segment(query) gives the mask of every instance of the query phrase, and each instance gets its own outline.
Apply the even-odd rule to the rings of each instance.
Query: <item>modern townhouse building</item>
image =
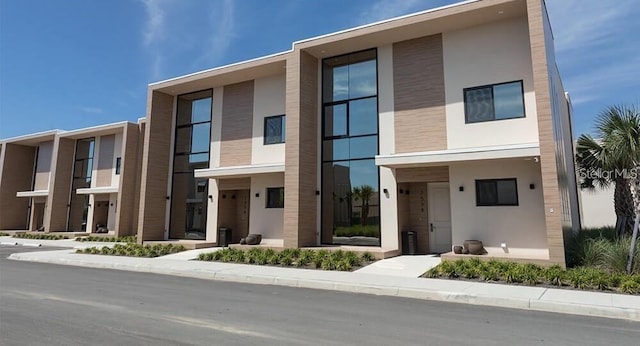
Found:
[[[29,230],[34,231],[44,229],[47,222],[45,211],[48,197],[51,193],[50,184],[54,147],[56,135],[61,131],[54,130],[45,132],[8,139],[0,141],[0,230]]]
[[[136,234],[138,209],[141,145],[144,134],[144,119],[137,123],[123,122],[70,131],[53,131],[8,139],[1,142],[0,163],[0,204],[0,229],[54,232],[107,233],[118,236]]]
[[[554,55],[553,35],[543,0],[474,0],[293,43],[290,51],[179,77],[149,85],[140,186],[140,201],[137,233],[140,241],[189,239],[212,245],[218,242],[218,228],[231,228],[233,243],[250,233],[263,234],[263,244],[277,247],[360,246],[388,257],[400,253],[403,230],[416,232],[419,253],[445,253],[469,238],[483,241],[489,257],[565,265],[564,239],[581,227],[573,156],[570,101],[562,86]],[[444,258],[456,258],[450,252]]]

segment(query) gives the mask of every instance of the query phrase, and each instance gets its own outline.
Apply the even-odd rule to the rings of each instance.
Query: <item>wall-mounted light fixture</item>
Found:
[[[226,194],[223,194],[222,197],[224,199],[226,199],[227,195],[226,197]]]
[[[260,197],[260,195],[258,191],[256,194],[255,192],[255,197]]]
[[[464,191],[464,186],[460,185],[462,186],[459,186],[459,191],[462,192]]]
[[[315,193],[315,195],[320,195],[320,191],[318,190],[316,190]]]
[[[389,193],[387,188],[384,188],[383,191],[383,193],[388,194]]]
[[[532,190],[536,189],[535,188],[535,184],[531,183],[530,185],[529,183],[529,188]]]
[[[410,190],[406,190],[405,193],[405,194],[409,195],[410,194]]]
[[[403,189],[399,189],[399,194],[403,194],[404,192],[404,190]]]
[[[166,200],[170,200],[170,196],[166,196]]]
[[[208,198],[211,200],[213,200],[213,196],[212,195],[208,195]]]

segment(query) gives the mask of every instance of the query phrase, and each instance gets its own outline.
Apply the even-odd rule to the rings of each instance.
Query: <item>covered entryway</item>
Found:
[[[422,254],[448,252],[451,248],[451,230],[449,192],[449,169],[445,166],[437,166],[433,167],[422,167],[400,168],[396,170],[398,205],[398,232],[414,231],[417,236],[417,253]],[[399,235],[398,240],[402,241],[403,236]],[[446,218],[450,219],[447,227]],[[401,243],[398,248],[403,248]],[[445,245],[449,247],[444,249]]]

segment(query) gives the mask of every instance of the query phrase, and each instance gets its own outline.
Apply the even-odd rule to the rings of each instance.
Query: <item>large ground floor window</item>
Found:
[[[322,242],[330,244],[349,245],[380,246],[380,217],[379,194],[379,176],[378,169],[373,159],[327,162],[323,163]]]

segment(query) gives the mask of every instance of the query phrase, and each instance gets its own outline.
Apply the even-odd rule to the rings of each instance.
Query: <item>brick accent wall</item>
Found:
[[[396,153],[416,152],[447,149],[447,140],[445,106],[444,72],[443,61],[442,34],[438,34],[400,42],[393,44],[394,109],[395,113],[395,145]]]
[[[286,102],[287,125],[286,123],[285,184],[284,232],[284,247],[312,246],[317,244],[317,228],[316,224],[318,196],[316,196],[318,167],[317,166],[317,151],[318,139],[317,134],[318,112],[318,60],[306,52],[301,51],[297,54],[292,54],[287,61]]]
[[[147,120],[142,161],[140,192],[140,203],[138,233],[138,241],[153,240],[164,240],[168,178],[171,149],[173,103],[174,97],[158,91],[150,91],[149,100]]]
[[[35,147],[24,146],[15,144],[8,143],[3,146],[4,162],[0,176],[0,230],[24,230],[28,228],[28,214],[29,198],[19,198],[15,196],[18,191],[26,191],[31,190],[33,171],[36,149]]]
[[[222,131],[220,148],[220,167],[229,166],[247,165],[251,164],[252,126],[253,121],[254,85],[254,80],[250,81],[228,85],[224,87],[222,111]]]
[[[68,207],[72,184],[73,165],[75,156],[75,140],[66,138],[59,138],[54,144],[52,164],[52,173],[49,188],[49,195],[47,199],[47,207],[45,211],[45,231],[50,232],[58,232],[67,230],[67,220],[69,211]]]

